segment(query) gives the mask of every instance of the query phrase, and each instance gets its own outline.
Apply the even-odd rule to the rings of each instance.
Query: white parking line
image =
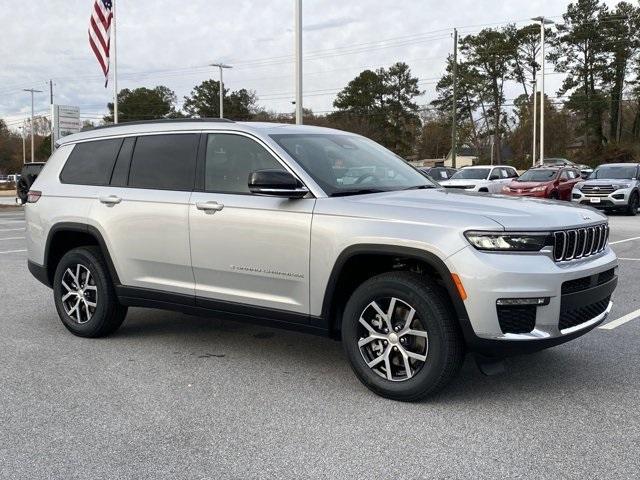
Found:
[[[620,318],[607,323],[604,325],[598,328],[603,329],[609,330],[613,329],[639,317],[640,317],[640,309],[637,310],[626,315]]]
[[[618,260],[631,261],[640,261],[640,258],[632,258],[618,257]]]
[[[23,228],[19,228],[5,229],[0,228],[0,232],[20,231],[24,231],[27,229]]]
[[[16,250],[4,251],[0,251],[0,254],[5,254],[16,253],[25,252],[28,250],[24,249],[20,249],[22,250]]]
[[[611,242],[609,242],[609,245],[614,245],[627,242],[636,240],[640,240],[640,237],[632,237],[634,238],[630,238],[622,240]]]
[[[0,225],[16,223],[25,223],[25,220],[8,220],[4,221],[0,221]]]
[[[25,237],[9,237],[7,238],[0,238],[0,241],[12,240],[16,240],[25,239]]]

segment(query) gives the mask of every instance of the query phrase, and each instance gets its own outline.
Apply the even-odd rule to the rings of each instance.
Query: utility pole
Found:
[[[458,40],[458,32],[456,28],[454,28],[454,42],[453,65],[453,94],[452,117],[452,168],[457,169],[457,62]]]
[[[26,164],[26,120],[27,119],[23,120],[23,124],[21,129],[22,131],[22,146],[23,160],[23,164]]]
[[[111,27],[112,31],[111,40],[113,64],[113,86],[114,108],[114,124],[119,124],[118,105],[118,76],[117,53],[117,22],[116,7],[117,1],[114,0],[112,6],[112,14]]]
[[[50,124],[50,133],[51,153],[52,155],[55,148],[54,135],[54,107],[53,86],[53,82],[50,78],[49,84],[50,92],[51,119]]]
[[[210,65],[211,66],[220,68],[219,69],[219,116],[220,118],[224,118],[223,108],[224,90],[223,73],[223,69],[230,69],[234,67],[223,63],[215,63]]]
[[[544,113],[545,91],[545,62],[546,58],[545,53],[545,25],[553,24],[554,23],[543,16],[539,16],[531,19],[540,23],[541,33],[541,73],[540,88],[541,92],[540,109],[540,164],[542,165],[544,161]]]
[[[295,90],[296,98],[295,102],[296,108],[296,124],[303,124],[303,112],[302,89],[303,88],[302,75],[302,0],[295,0],[295,81]]]
[[[538,94],[537,89],[537,81],[535,78],[535,71],[534,73],[534,80],[532,84],[533,86],[533,113],[532,117],[533,121],[533,130],[532,153],[532,166],[535,166],[536,162],[536,153],[537,131],[537,98]]]
[[[34,93],[42,93],[42,91],[33,89],[22,89],[25,91],[31,93],[31,122],[30,126],[31,136],[31,162],[34,163]]]

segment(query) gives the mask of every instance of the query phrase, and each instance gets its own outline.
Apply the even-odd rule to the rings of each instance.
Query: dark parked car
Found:
[[[502,193],[511,195],[566,200],[571,200],[571,193],[573,188],[581,179],[580,171],[571,167],[535,167],[530,169],[517,178],[513,180],[510,184],[503,187]]]
[[[45,163],[43,162],[33,162],[24,164],[16,186],[17,193],[17,197],[20,201],[23,204],[27,202],[27,196],[29,189],[41,171]]]
[[[444,167],[423,167],[418,169],[431,178],[439,182],[439,181],[448,180],[457,170],[452,168]]]

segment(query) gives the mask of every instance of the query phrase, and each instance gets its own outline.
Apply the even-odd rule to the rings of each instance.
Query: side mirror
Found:
[[[491,174],[489,178],[489,180],[496,180],[500,179],[500,176],[497,174]]]
[[[567,178],[561,177],[559,179],[560,184],[561,183],[565,183],[569,180]]]
[[[249,176],[248,185],[250,192],[256,194],[260,195],[293,198],[302,198],[309,193],[308,189],[297,179],[290,173],[284,170],[272,169],[264,169],[251,172]]]

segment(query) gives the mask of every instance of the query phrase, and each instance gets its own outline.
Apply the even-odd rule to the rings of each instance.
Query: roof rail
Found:
[[[209,122],[222,123],[236,123],[231,120],[224,118],[168,118],[164,119],[160,119],[137,121],[127,122],[98,126],[82,131],[88,131],[125,126],[140,125],[164,123],[181,123],[202,122],[211,123]]]

